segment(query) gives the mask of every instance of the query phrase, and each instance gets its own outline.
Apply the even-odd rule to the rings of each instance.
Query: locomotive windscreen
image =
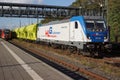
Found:
[[[96,28],[99,29],[105,30],[106,26],[105,28],[105,25],[103,21],[97,21],[96,24]]]
[[[102,21],[86,21],[86,27],[88,31],[104,31],[106,27],[105,26],[104,22]]]
[[[86,27],[88,31],[92,31],[94,28],[94,22],[86,22]]]

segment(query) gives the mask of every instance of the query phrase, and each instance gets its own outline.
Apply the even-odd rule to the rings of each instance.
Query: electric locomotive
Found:
[[[58,21],[50,22],[50,23],[38,26],[37,37],[37,41],[42,41],[47,43],[51,45],[56,45],[54,46],[65,48],[69,48],[69,49],[71,52],[76,51],[81,51],[81,53],[86,54],[86,53],[91,55],[92,56],[99,55],[100,57],[108,44],[109,40],[108,30],[104,20],[101,18],[94,18],[79,16],[75,16],[67,20]]]

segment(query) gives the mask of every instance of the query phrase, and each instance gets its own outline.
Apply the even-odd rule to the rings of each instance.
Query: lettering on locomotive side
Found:
[[[47,29],[45,32],[45,35],[48,37],[57,37],[58,34],[60,34],[60,32],[57,32],[53,31],[53,28],[51,26],[48,31]]]

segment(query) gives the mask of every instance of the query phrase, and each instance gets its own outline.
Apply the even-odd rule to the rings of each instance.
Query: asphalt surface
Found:
[[[0,40],[0,80],[72,80],[74,79],[70,77],[59,71],[48,65],[42,61],[32,56],[26,52],[7,42],[1,39]]]

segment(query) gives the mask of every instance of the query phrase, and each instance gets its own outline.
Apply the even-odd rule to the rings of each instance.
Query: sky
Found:
[[[29,18],[15,18],[11,17],[13,18],[9,17],[11,18],[6,17],[8,18],[4,17],[0,17],[0,29],[6,28],[13,29],[20,26],[20,25],[23,26],[28,25],[32,23],[36,23],[37,21],[37,19]],[[76,1],[74,0],[0,0],[0,2],[4,2],[17,3],[21,3],[32,4],[36,4],[49,5],[64,6],[68,6],[72,4],[72,2]],[[39,20],[41,20],[40,18]]]

